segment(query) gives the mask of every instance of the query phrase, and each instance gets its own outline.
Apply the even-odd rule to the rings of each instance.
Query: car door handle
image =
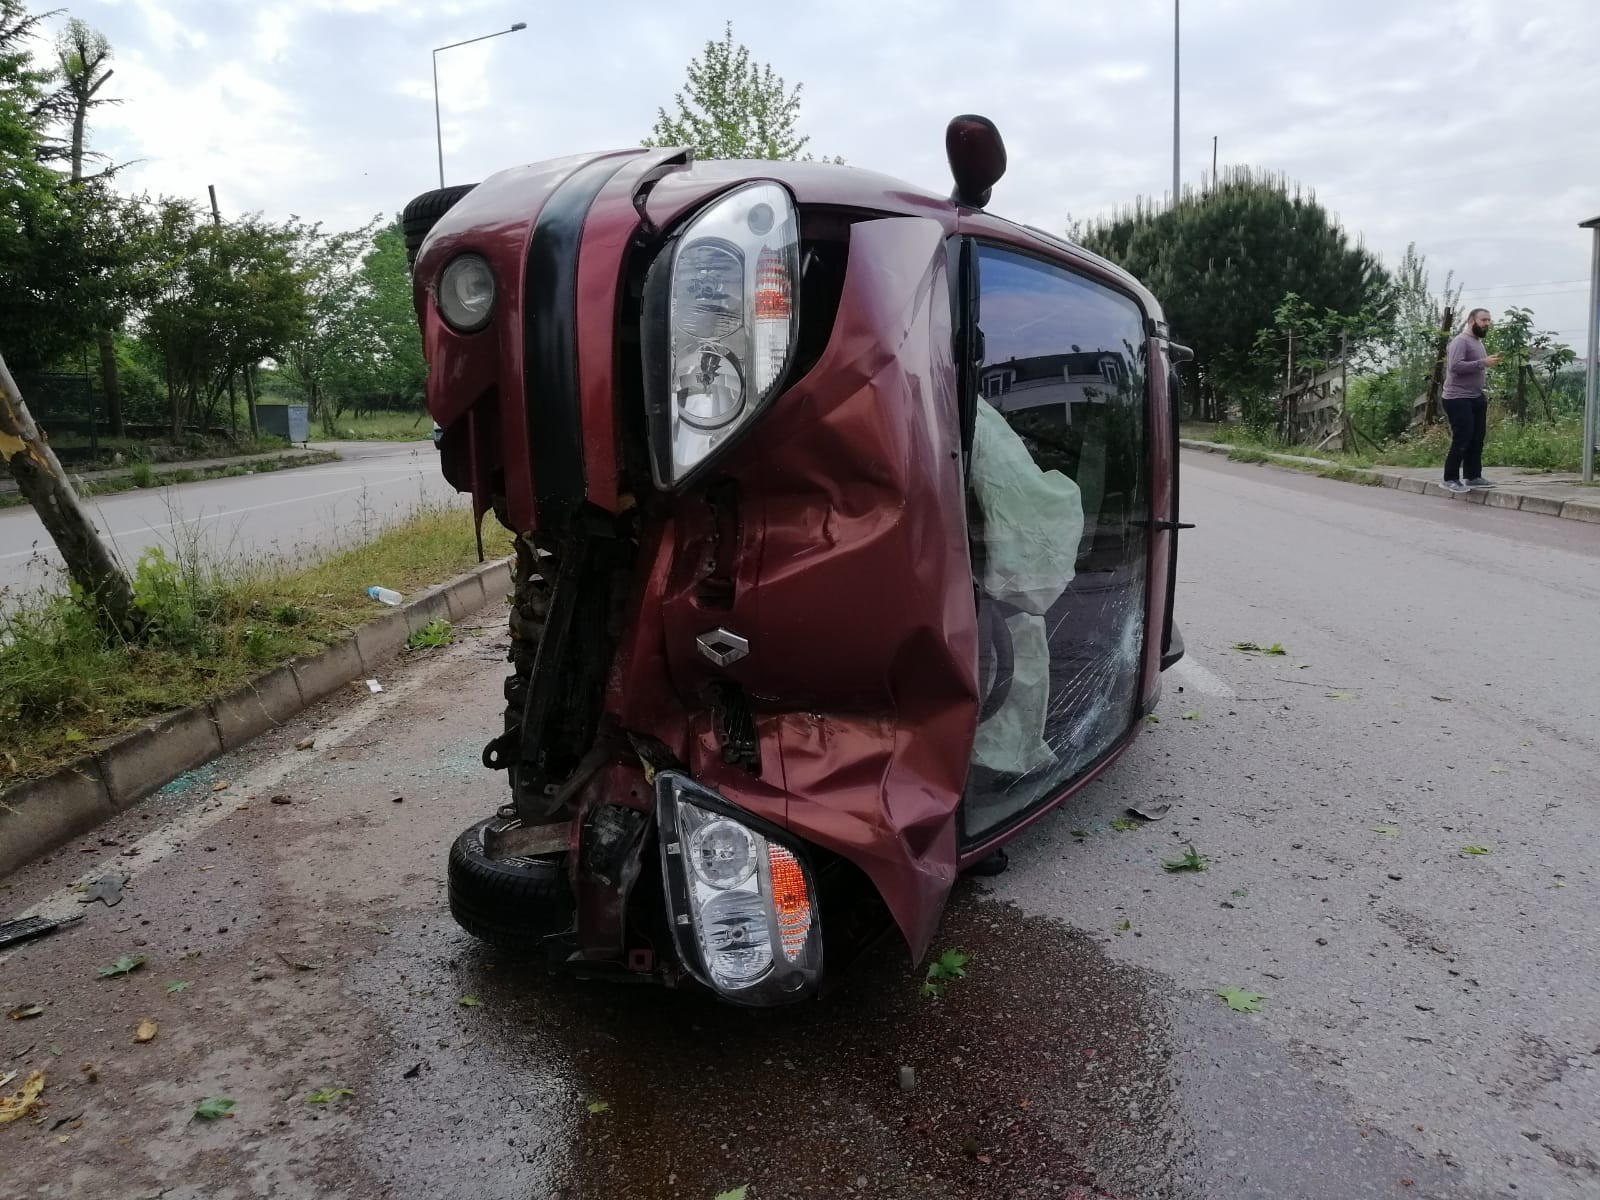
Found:
[[[1195,524],[1162,519],[1151,520],[1151,528],[1160,531],[1170,531],[1174,532],[1196,528]]]

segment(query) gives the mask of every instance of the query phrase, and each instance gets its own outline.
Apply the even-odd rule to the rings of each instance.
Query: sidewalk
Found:
[[[322,447],[305,448],[289,446],[280,451],[209,459],[183,460],[149,465],[156,477],[187,471],[195,473],[266,461],[309,459],[314,462],[325,461],[330,451]],[[122,466],[80,471],[66,468],[67,476],[76,483],[80,481],[91,483],[130,475],[134,464],[129,463]],[[8,474],[0,478],[0,495],[15,494],[18,490],[16,482]]]
[[[1600,487],[1583,486],[1576,473],[1529,473],[1517,468],[1485,468],[1485,476],[1499,486],[1491,490],[1476,490],[1464,495],[1452,495],[1441,487],[1442,471],[1437,467],[1378,467],[1369,469],[1343,468],[1353,474],[1373,477],[1387,487],[1430,496],[1600,524]],[[1263,451],[1268,463],[1296,469],[1341,468],[1342,464],[1319,458]],[[1179,439],[1183,449],[1228,456],[1237,448],[1228,444]]]

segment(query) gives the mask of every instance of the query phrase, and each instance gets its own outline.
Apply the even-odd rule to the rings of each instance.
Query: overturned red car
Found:
[[[485,767],[508,773],[509,802],[459,836],[449,856],[450,907],[465,930],[583,974],[701,985],[732,1002],[766,1006],[809,996],[884,931],[897,927],[915,958],[925,954],[958,873],[1001,866],[1000,845],[1109,765],[1137,734],[1182,646],[1172,620],[1178,517],[1172,364],[1187,353],[1171,343],[1156,300],[1128,274],[1072,244],[983,211],[1006,163],[998,131],[981,117],[957,117],[945,135],[956,186],[948,199],[850,166],[816,163],[694,161],[688,151],[632,150],[552,160],[417,197],[404,214],[443,473],[516,536],[504,729],[484,748]]]

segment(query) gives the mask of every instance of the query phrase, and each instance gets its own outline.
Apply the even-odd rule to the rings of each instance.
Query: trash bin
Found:
[[[307,443],[309,434],[308,407],[303,405],[269,404],[257,406],[258,425],[261,432],[283,438],[292,443]]]

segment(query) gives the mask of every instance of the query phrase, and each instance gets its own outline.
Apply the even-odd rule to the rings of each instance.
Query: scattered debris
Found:
[[[1453,697],[1438,695],[1434,695],[1431,697],[1434,701],[1448,703],[1453,701]]]
[[[193,1115],[194,1119],[210,1121],[225,1117],[232,1118],[236,1103],[234,1099],[222,1097],[211,1097],[202,1099],[198,1102]]]
[[[37,1106],[46,1082],[46,1074],[41,1071],[34,1071],[26,1079],[20,1090],[8,1096],[0,1097],[0,1123],[9,1123],[27,1115]]]
[[[286,794],[277,794],[270,797],[270,803],[276,805],[288,805],[292,803],[292,798]]]
[[[1470,856],[1481,856],[1490,854],[1492,850],[1488,847],[1477,845],[1466,845],[1461,848],[1461,852],[1465,855]]]
[[[7,1015],[9,1019],[18,1021],[32,1018],[43,1015],[44,1010],[39,1004],[27,1004],[11,1009]]]
[[[713,1200],[747,1200],[748,1195],[749,1185],[745,1184],[733,1189],[718,1194]]]
[[[1245,1012],[1258,1012],[1261,1008],[1261,1001],[1266,997],[1256,992],[1230,987],[1219,990],[1214,994],[1226,1002],[1231,1010]]]
[[[144,1018],[137,1027],[134,1038],[135,1043],[142,1044],[148,1043],[156,1037],[158,1032],[158,1023],[150,1018]]]
[[[407,1079],[414,1079],[419,1077],[423,1067],[424,1063],[420,1061],[404,1072],[402,1078]]]
[[[1146,718],[1147,723],[1154,725],[1158,725],[1161,723],[1158,715],[1153,713],[1147,715]]]
[[[1141,827],[1140,822],[1121,817],[1112,819],[1109,826],[1114,830],[1120,832],[1127,832],[1139,829]]]
[[[300,972],[310,972],[319,969],[319,965],[292,960],[279,951],[274,951],[275,955],[290,969]]]
[[[224,780],[216,783],[212,786],[211,791],[215,793],[227,790],[231,787],[231,781]]]
[[[916,1088],[916,1076],[915,1069],[910,1066],[901,1066],[898,1070],[898,1080],[901,1091],[910,1092]]]
[[[1127,932],[1131,930],[1131,920],[1124,918],[1114,928],[1114,932],[1118,935]]]
[[[145,965],[147,961],[144,955],[132,956],[124,954],[112,963],[99,968],[97,977],[106,978],[129,974]]]
[[[473,995],[465,995],[458,1000],[458,1004],[463,1007],[472,1008],[481,1006],[482,1002],[479,998]]]
[[[1402,881],[1403,875],[1397,872],[1392,872],[1387,874],[1387,878],[1392,881]]]
[[[1140,819],[1147,822],[1159,821],[1171,811],[1172,806],[1171,802],[1153,802],[1144,804],[1128,806],[1127,812]]]
[[[188,981],[178,980],[169,980],[165,987],[168,994],[177,994],[188,989],[192,986]]]
[[[1326,693],[1326,698],[1338,701],[1353,701],[1359,698],[1355,693],[1344,691],[1330,691]]]
[[[590,1115],[598,1115],[603,1114],[609,1111],[610,1107],[609,1103],[603,1100],[598,1100],[587,1103],[586,1107],[587,1111]]]
[[[1200,710],[1187,710],[1181,715],[1181,719],[1188,721],[1199,721],[1201,717]]]
[[[113,907],[120,903],[123,898],[122,892],[129,878],[126,874],[113,873],[105,875],[96,880],[79,898],[80,903],[88,904],[97,900],[101,901],[108,907]]]
[[[1391,837],[1395,837],[1400,835],[1401,831],[1399,827],[1391,825],[1378,825],[1373,827],[1373,831],[1381,835]]]
[[[294,748],[298,751],[306,751],[315,748],[316,738],[312,736],[300,740]]]
[[[63,926],[81,919],[81,914],[76,914],[70,917],[56,920],[36,916],[26,917],[0,923],[0,947],[46,935]]]
[[[369,692],[375,694],[380,693],[384,690],[378,680],[373,678],[366,679],[366,685]]]
[[[400,795],[395,795],[397,796],[392,797],[392,803],[398,804],[403,803],[404,797]]]
[[[1209,867],[1208,859],[1189,844],[1183,857],[1179,859],[1162,862],[1163,869],[1170,873],[1205,871]]]

